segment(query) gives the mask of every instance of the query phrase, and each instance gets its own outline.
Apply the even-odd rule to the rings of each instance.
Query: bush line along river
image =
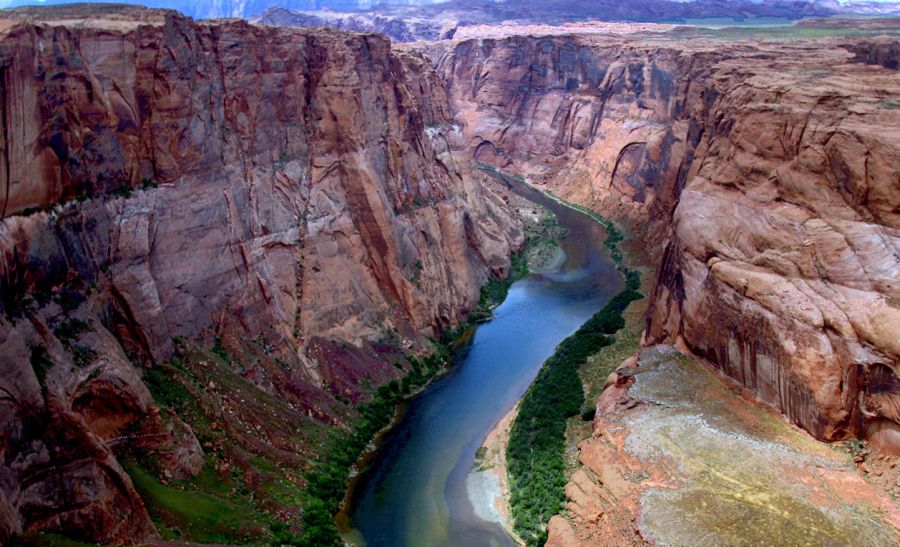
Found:
[[[619,267],[604,247],[607,240],[616,259],[619,254],[614,244],[622,237],[612,224],[607,238],[606,222],[537,191],[517,178],[495,172],[491,173],[519,195],[553,212],[566,233],[557,241],[566,258],[554,271],[528,274],[508,287],[508,293],[489,321],[478,326],[470,343],[452,357],[453,364],[447,373],[407,401],[400,420],[384,436],[376,453],[352,484],[346,504],[344,539],[369,546],[438,545],[514,545],[499,523],[488,522],[475,515],[466,488],[466,477],[472,468],[477,448],[491,428],[526,394],[512,432],[508,454],[516,530],[531,543],[540,543],[543,523],[560,508],[565,481],[562,450],[566,418],[581,411],[583,393],[577,370],[584,358],[612,340],[608,337],[621,323],[621,312],[631,299],[640,297],[631,281],[626,288],[623,278],[637,279]],[[348,470],[376,433],[389,423],[406,390],[425,383],[448,357],[446,344],[435,355],[417,366],[407,388],[386,386],[360,411],[361,417],[350,438],[336,439],[328,457],[310,475],[305,515],[307,543],[320,545],[336,543],[333,515],[342,503]],[[533,449],[541,462],[529,478],[520,471],[531,466],[525,454]],[[502,297],[508,283],[499,288],[495,284],[486,291]]]

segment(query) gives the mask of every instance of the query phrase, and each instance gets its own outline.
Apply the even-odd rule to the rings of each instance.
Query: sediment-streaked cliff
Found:
[[[398,353],[421,351],[426,338],[460,323],[478,300],[478,290],[489,275],[507,271],[510,251],[521,243],[522,231],[503,202],[483,185],[470,162],[452,152],[446,134],[451,122],[445,94],[428,62],[415,54],[393,52],[384,36],[257,27],[235,21],[199,23],[174,13],[118,7],[98,9],[90,20],[73,26],[68,8],[20,14],[20,19],[0,21],[3,219],[0,223],[0,321],[2,396],[0,403],[0,539],[28,530],[61,531],[94,542],[141,542],[157,533],[118,456],[124,453],[150,456],[164,478],[184,478],[200,471],[204,450],[231,455],[217,440],[201,443],[180,416],[159,409],[141,377],[173,357],[176,347],[224,347],[235,357],[225,363],[243,391],[227,392],[226,376],[202,376],[212,361],[200,359],[190,378],[215,430],[227,429],[230,442],[248,456],[265,453],[284,465],[302,465],[318,441],[299,434],[306,424],[341,424],[365,392],[400,375]]]

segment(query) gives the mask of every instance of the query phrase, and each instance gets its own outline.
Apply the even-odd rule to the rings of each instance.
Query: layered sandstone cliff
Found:
[[[521,243],[521,230],[502,201],[483,186],[468,161],[453,153],[446,136],[450,120],[447,100],[428,62],[413,54],[395,54],[383,36],[257,27],[236,21],[198,23],[171,12],[113,8],[74,26],[66,9],[1,21],[0,186],[3,190],[0,229],[0,346],[0,424],[0,540],[28,530],[65,531],[92,542],[133,542],[152,538],[156,531],[117,456],[122,451],[149,453],[168,478],[188,477],[200,469],[202,452],[196,437],[179,417],[159,408],[140,377],[173,355],[176,344],[221,345],[237,353],[250,347],[255,357],[230,364],[260,394],[257,401],[218,396],[208,403],[235,443],[278,454],[287,464],[299,465],[311,449],[309,440],[291,436],[304,420],[338,424],[365,390],[400,374],[373,343],[389,339],[406,352],[464,319],[487,276],[506,272],[510,250]],[[202,383],[204,397],[221,393],[221,377]],[[255,429],[244,414],[257,410]]]
[[[651,343],[678,339],[818,438],[831,440],[861,435],[890,450],[900,450],[900,367],[898,291],[900,231],[900,110],[900,74],[887,66],[861,64],[887,58],[891,40],[766,41],[692,40],[682,31],[617,35],[612,28],[587,26],[560,37],[545,27],[503,30],[497,35],[434,45],[425,49],[441,70],[463,142],[478,161],[513,168],[555,193],[629,224],[660,260],[645,335]]]

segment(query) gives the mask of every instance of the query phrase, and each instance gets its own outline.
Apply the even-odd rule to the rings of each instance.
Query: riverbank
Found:
[[[485,544],[512,545],[509,535],[498,523],[500,519],[496,505],[478,493],[500,487],[499,476],[485,473],[477,483],[467,479],[474,465],[476,450],[490,430],[518,401],[553,350],[618,293],[624,282],[602,244],[607,235],[602,224],[516,181],[508,181],[511,191],[551,211],[565,230],[560,232],[559,244],[565,255],[565,262],[545,272],[526,276],[507,289],[497,281],[494,285],[506,289],[502,304],[490,308],[492,319],[478,326],[472,342],[452,371],[411,401],[399,424],[389,432],[375,461],[366,473],[350,514],[352,523],[369,545],[404,545]],[[550,252],[529,253],[530,244],[519,254],[530,266],[545,259]],[[525,204],[536,226],[541,227],[547,215],[534,204]],[[508,203],[519,203],[519,199],[510,194]]]
[[[467,478],[467,491],[477,515],[486,520],[492,520],[501,525],[515,542],[520,545],[526,544],[517,535],[511,523],[509,501],[509,485],[506,464],[506,449],[512,424],[518,412],[518,402],[494,427],[488,434],[483,443],[476,453],[475,466]]]
[[[561,205],[590,217],[606,228],[604,244],[613,262],[625,281],[625,288],[574,333],[560,344],[553,355],[545,362],[538,375],[521,400],[518,413],[512,421],[506,451],[507,474],[509,483],[508,496],[513,527],[517,535],[529,545],[541,545],[546,539],[546,525],[550,518],[561,510],[565,499],[564,487],[568,479],[567,455],[576,451],[565,449],[570,418],[580,415],[586,422],[594,418],[593,404],[583,406],[586,390],[580,372],[589,357],[602,348],[614,345],[616,341],[614,334],[625,326],[623,315],[633,302],[644,298],[637,290],[642,285],[640,272],[627,268],[619,245],[625,239],[623,231],[611,221],[593,212],[566,202],[553,195],[541,193]],[[541,192],[521,177],[507,174],[488,166],[480,167],[509,185],[513,179],[535,191]]]
[[[346,493],[334,518],[342,540],[351,544],[365,542],[360,532],[353,527],[351,511],[358,494],[357,489],[366,487],[360,483],[383,448],[386,439],[396,428],[405,414],[407,402],[428,388],[439,378],[455,368],[451,365],[458,360],[458,355],[464,355],[475,334],[477,325],[490,320],[495,310],[506,298],[512,284],[526,276],[534,269],[540,271],[551,271],[565,261],[566,254],[558,247],[557,239],[566,233],[553,213],[543,207],[502,188],[503,197],[518,213],[522,221],[525,238],[522,248],[512,255],[507,277],[491,277],[482,288],[478,304],[472,311],[467,322],[456,330],[447,332],[435,343],[436,353],[444,357],[442,366],[423,383],[414,383],[412,391],[379,389],[377,396],[384,398],[387,406],[394,405],[396,409],[392,417],[375,433],[349,468]],[[354,450],[372,428],[363,409],[364,418],[360,424],[355,424],[349,438],[341,435],[335,442],[334,450],[327,450],[332,456],[309,475],[311,497],[306,507],[330,509],[336,496],[335,484],[339,484],[339,470],[346,465],[345,443],[351,443]],[[319,534],[317,530],[327,528],[323,513],[321,518],[315,515],[315,526],[308,527],[309,536],[304,538],[307,542],[318,544],[330,542],[329,534]],[[489,502],[486,506],[486,515],[495,509]],[[500,523],[502,519],[498,517],[484,519]],[[379,410],[377,422],[382,418],[383,410]],[[384,406],[380,400],[375,402],[379,407]]]
[[[512,255],[509,273],[505,278],[490,278],[482,288],[478,306],[471,312],[467,325],[472,325],[489,320],[494,309],[504,301],[512,284],[530,273],[547,273],[559,269],[566,260],[566,255],[557,242],[567,231],[560,226],[557,217],[546,208],[519,195],[507,187],[498,184],[496,190],[517,213],[522,222],[525,239],[523,247]],[[449,333],[455,337],[457,333]]]

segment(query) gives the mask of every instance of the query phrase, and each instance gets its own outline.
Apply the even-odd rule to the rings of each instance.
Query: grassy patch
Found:
[[[143,369],[143,380],[160,406],[172,411],[189,424],[205,449],[204,464],[199,474],[191,479],[169,483],[157,479],[160,475],[153,457],[135,453],[129,457],[126,467],[147,506],[151,516],[165,539],[218,543],[295,544],[299,543],[301,486],[300,471],[291,472],[275,459],[270,449],[261,444],[244,445],[241,435],[234,436],[224,425],[227,421],[234,427],[262,420],[276,427],[281,440],[300,444],[291,437],[295,428],[308,427],[285,405],[235,373],[216,352],[193,348],[166,363]],[[216,392],[231,400],[244,401],[238,408],[247,412],[238,418],[223,411],[220,400],[210,394],[209,379],[215,377]],[[286,431],[279,423],[286,420],[292,423],[290,431]]]
[[[270,534],[259,515],[255,507],[244,505],[240,496],[231,496],[231,501],[201,491],[191,490],[184,486],[180,487],[163,485],[137,464],[130,463],[125,466],[135,486],[156,518],[164,522],[163,535],[171,539],[188,538],[197,542],[220,543],[232,542],[236,539],[253,543]]]

